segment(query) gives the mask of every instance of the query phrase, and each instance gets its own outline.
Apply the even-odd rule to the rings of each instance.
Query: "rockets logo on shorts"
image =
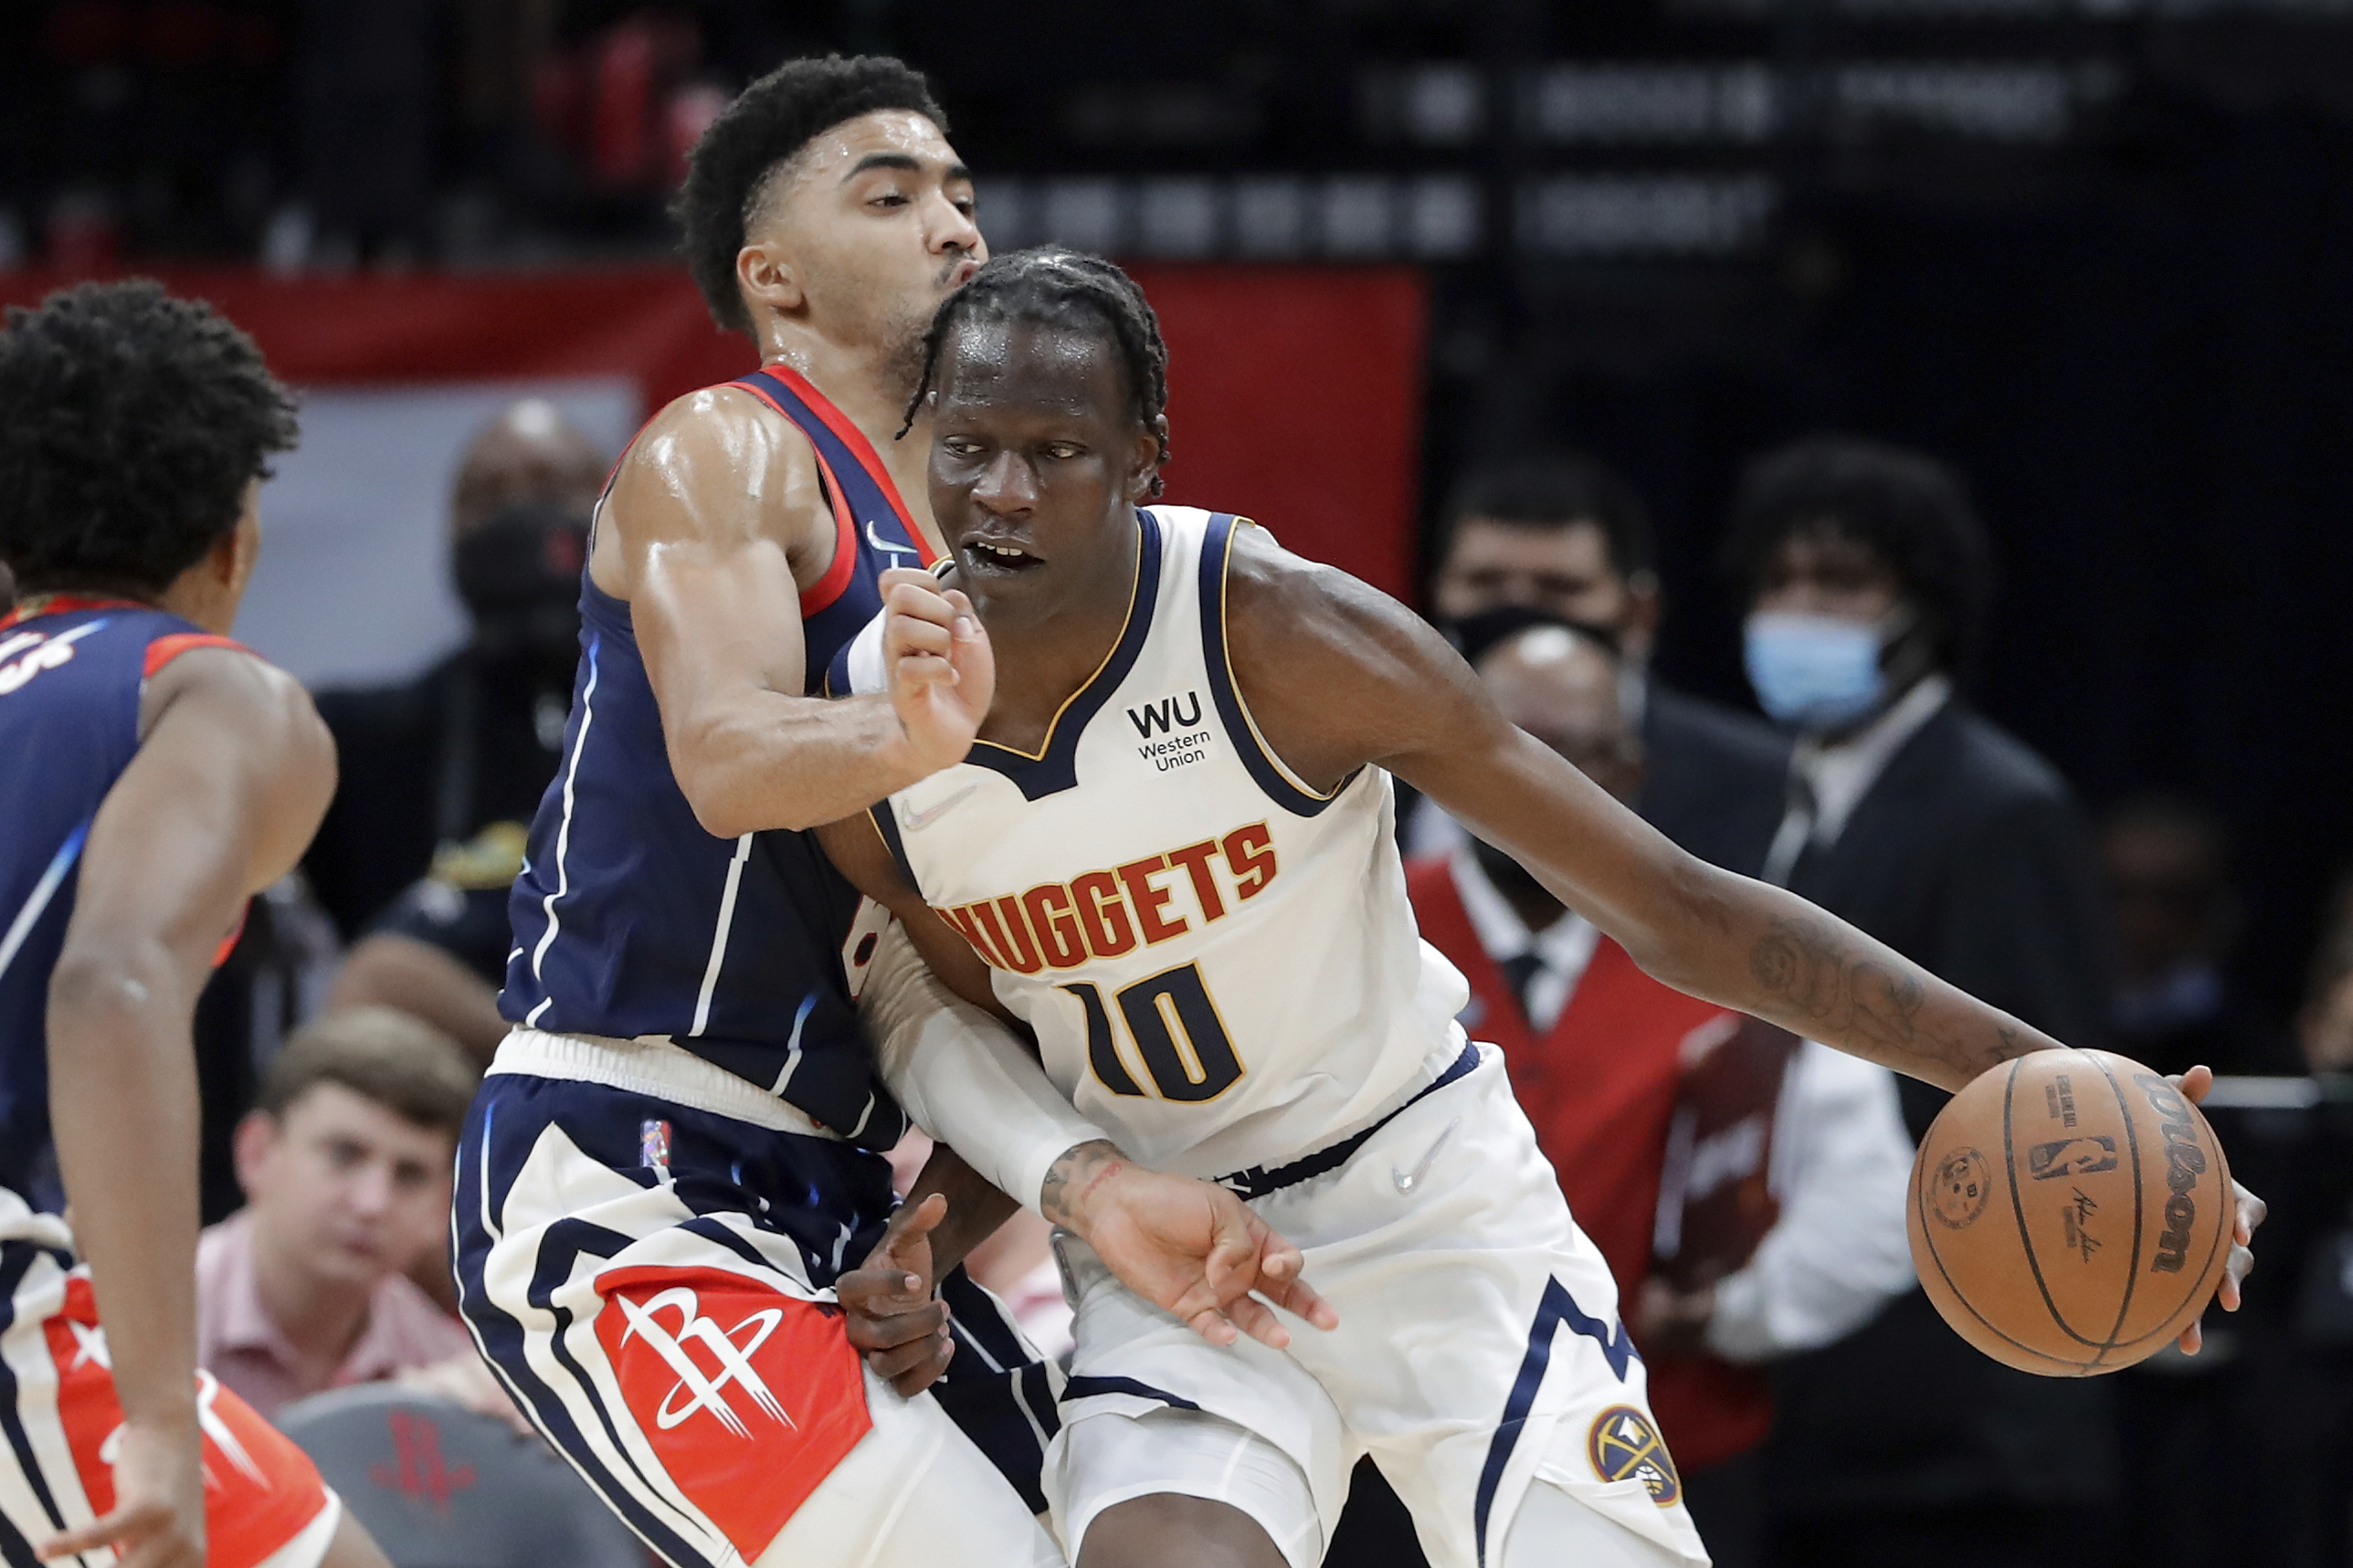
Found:
[[[1606,1409],[1595,1419],[1588,1436],[1588,1453],[1597,1475],[1606,1483],[1632,1479],[1641,1480],[1654,1503],[1662,1509],[1673,1505],[1680,1497],[1679,1473],[1650,1415],[1635,1406],[1620,1405]]]
[[[197,1406],[212,1563],[257,1563],[291,1540],[325,1503],[322,1486],[306,1456],[206,1372],[197,1373]],[[65,1306],[42,1325],[57,1373],[58,1413],[86,1498],[95,1514],[103,1515],[115,1506],[112,1466],[122,1443],[123,1419],[111,1379],[110,1356],[87,1275],[78,1271],[67,1283]]]
[[[801,1503],[871,1427],[859,1358],[849,1343],[838,1310],[718,1269],[637,1267],[611,1270],[596,1282],[604,1301],[595,1328],[628,1406],[669,1475],[748,1561],[763,1551]]]

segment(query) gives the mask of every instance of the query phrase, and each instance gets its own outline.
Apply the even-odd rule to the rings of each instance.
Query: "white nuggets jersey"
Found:
[[[1417,931],[1394,839],[1391,781],[1369,766],[1325,796],[1295,779],[1258,734],[1238,692],[1227,649],[1225,575],[1238,519],[1184,507],[1141,510],[1137,574],[1125,627],[1103,666],[1063,707],[1036,756],[981,742],[963,763],[892,796],[873,813],[905,875],[989,963],[996,996],[1034,1028],[1052,1082],[1132,1156],[1162,1169],[1208,1177],[1294,1161],[1370,1125],[1441,1072],[1464,1048],[1454,1018],[1468,997],[1464,980]],[[846,674],[857,691],[883,689],[879,622],[850,647]]]

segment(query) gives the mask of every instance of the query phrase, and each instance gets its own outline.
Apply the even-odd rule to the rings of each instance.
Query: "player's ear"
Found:
[[[737,283],[748,304],[754,302],[781,312],[795,312],[806,304],[806,296],[792,264],[774,239],[748,243],[739,251],[736,260]]]
[[[1165,416],[1157,416],[1139,430],[1133,448],[1127,491],[1130,503],[1139,503],[1160,493],[1161,483],[1159,469],[1166,456],[1168,424]]]

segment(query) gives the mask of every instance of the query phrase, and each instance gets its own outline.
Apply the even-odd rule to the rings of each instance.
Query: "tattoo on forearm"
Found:
[[[1908,1058],[1944,1057],[1940,1042],[1923,1038],[1920,1017],[1926,989],[1916,973],[1870,956],[1857,957],[1845,951],[1828,929],[1778,917],[1751,950],[1751,973],[1771,1001],[1804,1021],[1805,1032],[1820,1037],[1856,1037],[1856,1043]]]
[[[1096,1189],[1124,1168],[1125,1163],[1114,1145],[1105,1141],[1093,1141],[1072,1147],[1053,1163],[1040,1186],[1040,1209],[1044,1217],[1056,1225],[1073,1229],[1085,1201]]]

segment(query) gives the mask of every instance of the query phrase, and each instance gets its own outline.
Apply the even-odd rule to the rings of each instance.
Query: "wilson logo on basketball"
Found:
[[[2167,1184],[2169,1193],[2163,1212],[2166,1227],[2157,1241],[2150,1269],[2158,1272],[2179,1272],[2184,1268],[2196,1215],[2195,1200],[2189,1195],[2209,1166],[2206,1154],[2199,1145],[2194,1122],[2188,1104],[2167,1080],[2150,1072],[2134,1075],[2159,1120],[2168,1163]]]

